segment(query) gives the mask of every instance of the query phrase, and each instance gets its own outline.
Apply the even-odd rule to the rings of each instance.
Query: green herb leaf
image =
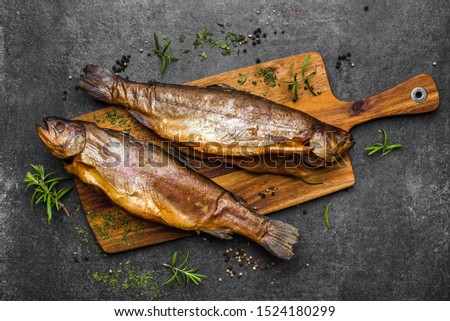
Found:
[[[328,217],[329,213],[329,209],[331,205],[328,205],[325,210],[324,213],[324,221],[327,228],[327,229],[331,229],[329,222],[329,218]]]
[[[238,81],[239,84],[242,85],[246,82],[247,78],[247,76],[243,74],[239,74],[240,78],[241,77]]]
[[[387,140],[388,138],[385,130],[382,128],[383,138],[383,145],[386,146],[387,144]]]
[[[304,61],[303,63],[302,70],[302,78],[306,77],[305,76],[306,69],[309,59],[310,61],[311,55],[308,55]]]
[[[155,47],[156,51],[154,50],[155,52],[158,51],[159,53],[160,49],[157,33],[156,35],[156,33],[155,31],[154,33],[154,37]]]
[[[172,259],[172,263],[171,263],[173,267],[176,263],[177,259],[177,252],[175,252]]]
[[[312,89],[312,88],[309,82],[309,78],[307,78],[306,77],[305,82],[307,86],[307,87],[311,93],[315,96],[319,95]]]
[[[403,147],[403,144],[395,144],[387,145],[388,139],[387,132],[383,129],[381,129],[383,136],[383,143],[377,143],[371,146],[363,148],[367,151],[369,151],[368,155],[371,155],[375,153],[380,151],[382,152],[380,157],[383,157],[392,152],[394,149]]]

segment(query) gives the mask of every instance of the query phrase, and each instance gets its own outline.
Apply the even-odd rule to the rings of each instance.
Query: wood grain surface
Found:
[[[439,104],[439,95],[435,84],[431,76],[424,74],[419,75],[377,95],[354,101],[346,102],[338,100],[332,93],[323,60],[319,53],[311,52],[296,55],[223,73],[187,83],[191,85],[202,86],[217,84],[226,84],[238,89],[247,91],[293,108],[301,110],[329,124],[348,130],[357,125],[377,118],[397,115],[426,113],[435,110]],[[331,167],[309,170],[305,180],[323,183],[318,185],[309,185],[294,177],[265,174],[255,174],[228,165],[204,162],[196,165],[200,172],[220,185],[242,197],[251,206],[256,208],[259,213],[268,214],[289,207],[350,187],[356,182],[350,158],[347,154],[338,164]],[[76,179],[76,188],[88,222],[102,249],[108,253],[114,253],[180,238],[194,233],[164,226],[132,216],[122,209],[112,204],[105,195]],[[143,141],[152,140],[154,134],[142,126],[122,108],[117,106],[111,106],[106,108],[76,117],[76,119],[93,122],[102,127],[128,132],[134,137]],[[308,90],[304,90],[304,82],[300,84],[298,102],[293,102],[291,92],[286,81],[292,80],[291,69],[300,76],[303,63],[308,55],[312,55],[307,65],[306,75],[315,72],[309,76],[310,83],[319,94],[315,96]],[[271,67],[277,78],[277,84],[274,88],[266,84],[257,70]],[[421,103],[414,102],[411,96],[411,91],[418,86],[424,88],[429,96]],[[244,84],[238,84],[243,74],[248,78]],[[262,198],[261,193],[268,194]]]

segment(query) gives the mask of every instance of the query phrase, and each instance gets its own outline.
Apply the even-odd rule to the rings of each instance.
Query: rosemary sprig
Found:
[[[201,274],[197,273],[198,268],[194,268],[190,269],[187,267],[190,253],[188,249],[187,254],[183,262],[177,267],[177,257],[179,253],[175,252],[172,258],[171,264],[164,263],[163,266],[167,268],[171,269],[173,274],[171,278],[167,280],[164,284],[166,285],[172,283],[175,279],[179,285],[183,285],[184,288],[190,280],[191,281],[198,286],[202,279],[207,277]],[[181,273],[182,278],[179,277]]]
[[[179,59],[175,57],[170,55],[169,56],[170,50],[170,40],[163,45],[162,50],[160,47],[158,37],[155,31],[154,36],[155,49],[153,47],[153,51],[160,57],[162,62],[161,71],[161,75],[163,76],[165,72],[167,65],[172,61],[176,61]]]
[[[298,102],[298,95],[299,85],[300,81],[304,80],[307,87],[313,95],[317,96],[318,94],[312,88],[309,81],[309,76],[315,74],[317,70],[314,70],[306,75],[306,70],[307,64],[311,56],[309,55],[308,55],[305,60],[302,67],[302,72],[301,70],[302,75],[301,79],[297,79],[297,73],[294,74],[293,68],[293,62],[290,67],[290,73],[294,80],[290,81],[285,81],[283,82],[288,83],[288,88],[291,90],[294,102]]]
[[[293,96],[293,101],[296,102],[298,101],[298,93],[299,83],[297,79],[297,73],[294,74],[293,69],[293,63],[291,63],[290,70],[291,75],[293,76],[293,80],[291,81],[284,81],[289,84],[288,87],[291,91]]]
[[[33,173],[27,172],[24,182],[28,183],[26,190],[32,186],[36,186],[31,199],[31,208],[33,208],[33,204],[44,203],[46,204],[48,219],[48,223],[50,223],[52,216],[52,208],[56,207],[57,211],[61,210],[69,216],[69,213],[67,209],[60,201],[62,197],[70,191],[73,187],[65,187],[57,191],[56,186],[59,182],[69,178],[61,177],[49,178],[54,174],[52,173],[45,174],[43,165],[39,165],[29,164],[37,172]]]
[[[327,229],[331,229],[329,222],[329,218],[328,217],[329,213],[329,209],[331,205],[327,205],[326,209],[325,207],[324,216],[324,221],[327,228]]]
[[[309,62],[311,55],[308,55],[305,60],[303,64],[302,71],[302,79],[304,79],[307,86],[307,87],[311,93],[315,96],[319,95],[312,89],[312,88],[309,81],[309,76],[306,76],[306,78],[305,78],[305,74],[308,62]],[[315,74],[315,71],[314,72]]]
[[[387,144],[388,138],[386,131],[382,128],[383,138],[383,143],[377,143],[371,146],[364,148],[367,151],[369,151],[368,155],[371,155],[379,151],[383,152],[382,153],[380,157],[380,158],[388,154],[393,150],[396,148],[400,148],[404,146],[401,144],[393,144],[389,145]]]

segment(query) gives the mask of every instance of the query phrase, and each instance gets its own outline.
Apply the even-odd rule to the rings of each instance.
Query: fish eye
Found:
[[[65,124],[61,122],[56,122],[58,123],[54,126],[57,132],[58,131],[60,133],[64,132],[65,128]]]

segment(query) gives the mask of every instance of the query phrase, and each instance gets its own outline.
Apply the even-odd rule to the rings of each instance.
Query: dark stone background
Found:
[[[156,285],[165,291],[168,300],[448,300],[450,284],[449,269],[449,107],[450,7],[447,1],[350,1],[346,2],[328,1],[124,1],[1,1],[0,35],[1,151],[0,157],[1,295],[2,300],[130,300],[140,294],[147,295],[144,290],[116,291],[108,285],[93,283],[92,274],[118,268],[126,262],[142,271],[161,270],[161,262],[170,261],[171,253],[191,251],[191,264],[209,277],[199,286],[189,286],[184,289],[161,285],[170,274],[163,270]],[[137,81],[161,80],[159,59],[137,52],[142,47],[147,53],[153,46],[152,36],[155,31],[172,39],[172,52],[182,59],[168,67],[164,82],[181,83],[253,64],[256,58],[267,61],[307,51],[318,51],[323,55],[335,95],[342,100],[363,98],[389,88],[419,73],[429,73],[434,77],[440,92],[441,102],[439,110],[429,114],[381,119],[352,129],[357,144],[351,153],[357,181],[355,187],[277,213],[271,216],[298,226],[304,236],[295,248],[297,255],[289,263],[276,260],[259,247],[238,236],[233,241],[205,241],[202,235],[115,255],[102,256],[90,231],[84,238],[77,230],[87,231],[87,224],[74,191],[64,201],[73,214],[69,218],[57,212],[51,224],[47,224],[45,210],[41,204],[31,211],[29,205],[31,191],[24,192],[23,179],[31,163],[43,163],[48,170],[64,175],[62,163],[43,148],[33,127],[45,116],[54,115],[70,118],[104,106],[75,90],[69,75],[78,76],[81,69],[90,62],[110,68],[122,54],[132,53],[132,60],[125,74]],[[235,32],[247,34],[259,27],[269,34],[260,46],[247,45],[248,54],[222,56],[217,48],[207,50],[208,59],[202,62],[191,45],[196,33],[206,26],[217,32],[216,22],[232,22]],[[240,269],[247,273],[240,279],[228,277],[222,253],[227,247],[242,248],[265,264],[276,263],[265,270]],[[379,128],[385,128],[392,142],[404,143],[405,147],[384,158],[368,157],[363,148],[380,140]],[[351,51],[355,67],[334,68],[337,55]],[[332,204],[330,215],[331,230],[325,229],[322,212],[327,204]],[[74,262],[72,253],[77,250],[81,254],[91,250],[89,261]],[[178,49],[192,49],[189,54],[181,55]],[[186,35],[186,43],[179,43],[180,34]],[[62,101],[63,90],[68,90],[67,101]]]

